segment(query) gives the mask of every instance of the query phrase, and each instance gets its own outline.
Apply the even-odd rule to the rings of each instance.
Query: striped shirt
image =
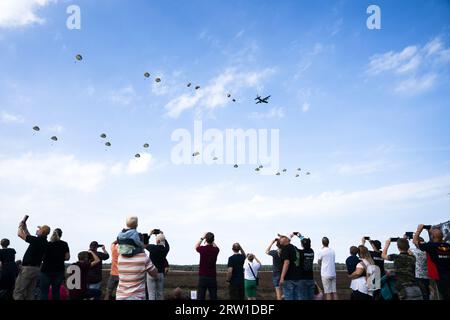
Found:
[[[155,269],[155,267],[148,256],[144,253],[139,253],[132,257],[126,257],[119,254],[118,263],[119,282],[116,294],[116,300],[145,300],[145,289],[146,273]]]

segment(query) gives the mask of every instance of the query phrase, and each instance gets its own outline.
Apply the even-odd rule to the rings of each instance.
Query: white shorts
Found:
[[[336,277],[322,277],[322,282],[325,295],[326,294],[332,293],[336,293],[337,292],[336,287]]]

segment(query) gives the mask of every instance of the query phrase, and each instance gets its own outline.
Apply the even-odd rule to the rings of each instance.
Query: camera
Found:
[[[148,245],[149,243],[150,235],[147,233],[143,233],[145,234],[141,234],[142,242],[145,244],[143,245]]]
[[[428,230],[429,230],[433,227],[430,225],[424,225],[423,229]]]
[[[157,235],[161,233],[161,230],[159,229],[154,229],[153,232],[154,235]]]
[[[370,240],[370,237],[366,237],[368,236],[364,237],[365,240]]]
[[[414,232],[405,232],[405,236],[408,240],[412,240],[413,238]]]
[[[390,238],[390,241],[393,242],[397,242],[399,239],[399,237],[394,237],[396,238]]]

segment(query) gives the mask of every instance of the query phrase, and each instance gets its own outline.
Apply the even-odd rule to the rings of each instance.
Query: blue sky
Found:
[[[198,258],[192,247],[203,232],[213,230],[222,249],[218,262],[225,262],[234,240],[259,256],[277,232],[299,231],[310,236],[317,250],[322,236],[328,235],[340,261],[345,259],[349,246],[357,243],[364,234],[383,240],[415,228],[418,223],[437,223],[449,220],[450,193],[450,109],[450,4],[446,1],[375,1],[381,8],[382,30],[369,30],[366,25],[368,1],[108,1],[63,1],[5,0],[0,5],[0,237],[9,237],[21,256],[25,247],[15,236],[16,225],[25,213],[31,214],[30,225],[46,223],[61,228],[74,253],[84,249],[92,239],[110,244],[128,214],[138,214],[143,232],[155,226],[164,230],[172,245],[171,263],[196,263]],[[193,131],[194,120],[201,120],[205,129],[280,129],[280,163],[289,173],[281,177],[255,174],[253,165],[241,165],[237,170],[228,165],[176,165],[171,162],[172,132],[180,127]],[[73,3],[81,8],[81,30],[66,29],[66,8]],[[269,105],[255,105],[253,100],[256,94],[272,95]],[[113,146],[106,152],[99,135],[107,132]],[[299,166],[312,173],[295,180],[292,171]],[[198,92],[185,86],[189,82],[203,86]],[[224,95],[229,92],[238,100],[234,103]],[[49,139],[53,134],[61,139],[55,144]],[[144,154],[140,160],[132,159],[136,152]],[[42,127],[38,134],[30,129],[35,125]],[[81,53],[84,59],[76,63],[74,57]],[[141,148],[146,141],[151,145],[147,151]],[[155,76],[163,78],[160,84],[153,82]],[[142,75],[150,71],[151,79]]]

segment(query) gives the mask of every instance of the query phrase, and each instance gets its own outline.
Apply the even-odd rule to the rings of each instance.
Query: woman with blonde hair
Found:
[[[358,254],[361,260],[357,265],[355,271],[348,277],[351,279],[351,283],[350,287],[352,290],[351,300],[373,300],[373,293],[379,286],[380,274],[380,270],[378,266],[376,266],[374,260],[373,260],[367,247],[360,245],[358,248]]]
[[[49,292],[50,286],[52,291],[52,300],[60,300],[60,289],[61,285],[64,281],[65,275],[65,261],[70,260],[70,254],[68,244],[64,241],[61,240],[62,234],[62,229],[56,228],[53,233],[48,244],[45,252],[41,269],[40,286],[40,300],[49,300]]]

